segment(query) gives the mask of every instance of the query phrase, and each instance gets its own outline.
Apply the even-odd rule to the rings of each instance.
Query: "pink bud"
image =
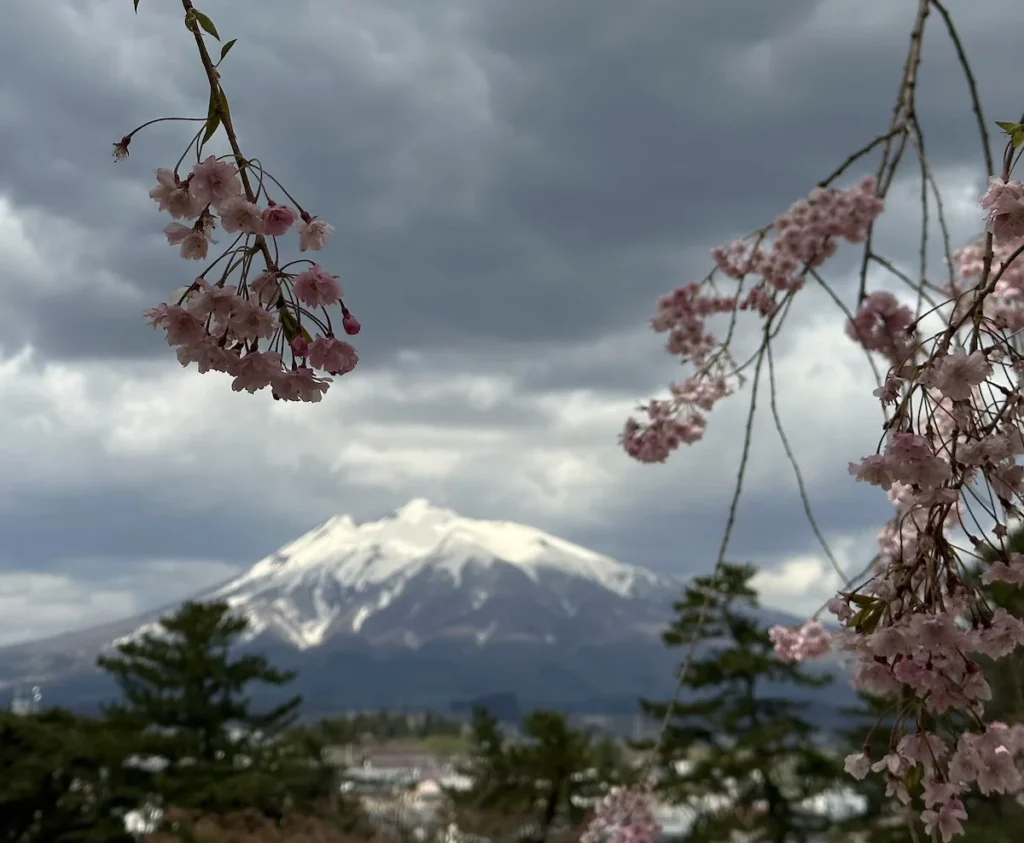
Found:
[[[346,312],[343,318],[342,326],[347,335],[355,335],[359,333],[361,329],[361,324],[351,313]]]
[[[300,334],[293,338],[290,343],[290,347],[295,355],[301,357],[306,357],[308,353],[308,343],[304,336]]]

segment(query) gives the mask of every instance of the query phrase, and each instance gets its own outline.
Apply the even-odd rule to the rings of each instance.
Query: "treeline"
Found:
[[[464,721],[432,712],[420,712],[408,713],[385,710],[358,712],[345,715],[324,717],[319,723],[319,728],[326,739],[336,744],[355,744],[369,736],[381,741],[457,736],[463,733],[465,726]]]
[[[285,695],[294,674],[277,670],[264,656],[237,654],[236,646],[248,625],[223,603],[190,603],[162,621],[162,631],[119,644],[115,653],[99,657],[98,665],[115,679],[121,696],[92,718],[57,708],[26,714],[0,713],[0,843],[130,843],[144,836],[152,843],[167,841],[357,841],[408,832],[371,823],[356,800],[341,796],[341,773],[325,749],[358,741],[368,733],[382,740],[462,734],[464,723],[432,713],[366,712],[300,724],[301,697]],[[482,708],[473,712],[464,770],[474,783],[468,791],[452,790],[450,821],[488,834],[488,839],[548,840],[553,832],[575,829],[586,812],[570,798],[581,793],[597,794],[604,782],[624,780],[625,765],[618,744],[572,729],[558,711],[534,711],[525,718],[516,743],[505,741],[496,720]],[[255,684],[279,691],[278,704],[256,710],[249,692]],[[125,823],[131,814],[157,825],[151,832]]]
[[[495,841],[521,841],[539,843],[555,839],[578,840],[592,806],[612,786],[634,784],[636,772],[617,741],[572,728],[563,714],[543,709],[526,714],[514,741],[505,736],[497,719],[485,708],[475,708],[472,718],[471,741],[462,773],[473,783],[468,790],[450,790],[454,821],[461,830]]]
[[[899,701],[860,696],[860,705],[845,712],[846,728],[826,734],[808,718],[809,703],[793,699],[796,687],[824,687],[837,679],[779,659],[766,627],[757,621],[758,598],[751,582],[757,571],[753,566],[725,564],[715,576],[694,578],[674,607],[675,619],[663,636],[666,646],[683,650],[695,639],[700,645],[687,670],[680,702],[641,700],[642,711],[664,725],[663,740],[632,744],[634,749],[648,753],[647,766],[625,765],[620,754],[605,771],[596,769],[592,745],[583,750],[583,737],[538,715],[526,720],[527,752],[503,740],[492,718],[478,711],[473,728],[476,786],[461,802],[513,817],[540,808],[540,820],[531,827],[539,842],[551,831],[568,830],[577,841],[580,820],[596,797],[615,784],[635,784],[639,775],[652,772],[658,801],[687,807],[691,823],[684,832],[663,837],[681,843],[915,843],[930,839],[919,818],[879,776],[858,781],[844,771],[845,756],[861,752],[867,743],[871,757],[878,760],[889,751],[890,726],[897,716],[913,728],[913,712]],[[965,796],[970,819],[964,843],[1017,843],[1024,828],[1024,807],[1014,795]],[[986,716],[1010,724],[1024,722],[1024,654],[1016,652],[987,672],[993,689]],[[1024,593],[998,582],[985,590],[988,602],[1020,618],[1024,612]],[[910,770],[902,784],[919,805],[921,785]],[[1012,551],[1024,552],[1023,530],[1012,538]]]
[[[727,564],[713,577],[696,578],[686,589],[663,640],[669,648],[684,648],[695,639],[702,644],[687,669],[681,702],[641,700],[641,710],[665,725],[656,754],[652,742],[630,747],[574,729],[558,711],[535,711],[525,716],[515,737],[509,738],[486,709],[473,710],[463,768],[469,788],[451,788],[447,822],[495,843],[551,843],[578,839],[592,806],[611,786],[635,784],[641,774],[653,773],[658,799],[687,807],[693,822],[678,839],[683,843],[721,843],[730,839],[763,843],[909,843],[928,839],[919,821],[876,776],[858,782],[843,771],[843,758],[868,746],[875,760],[888,752],[888,724],[897,716],[912,723],[913,712],[895,702],[862,697],[840,734],[825,735],[809,720],[807,707],[784,689],[825,685],[836,680],[781,661],[758,617],[753,567]],[[247,626],[222,603],[189,603],[162,623],[164,631],[122,644],[98,662],[116,681],[122,696],[91,719],[57,708],[28,715],[0,714],[0,843],[128,843],[138,836],[125,826],[124,815],[147,805],[161,813],[161,829],[149,841],[356,841],[387,834],[369,821],[356,801],[341,796],[339,776],[324,750],[330,745],[353,743],[368,732],[384,739],[459,733],[459,720],[385,712],[336,717],[312,724],[299,723],[301,700],[285,692],[293,677],[257,655],[238,655],[235,646]],[[1013,797],[994,794],[967,798],[970,821],[964,843],[1016,843],[1024,825],[1024,808]],[[1010,724],[1024,722],[1024,655],[1014,653],[988,674],[993,690],[986,716]],[[986,600],[1018,617],[1024,612],[1021,590],[997,583],[987,589]],[[255,684],[278,690],[279,702],[257,710],[247,690]],[[921,785],[908,776],[905,791],[916,798]],[[1012,537],[1013,551],[1024,552],[1024,532]]]
[[[245,690],[254,683],[284,689],[294,676],[277,670],[259,655],[236,656],[232,648],[246,628],[246,621],[233,616],[225,603],[186,603],[179,612],[162,620],[166,634],[148,634],[139,640],[122,643],[114,654],[101,656],[98,664],[116,680],[122,695],[93,718],[58,709],[0,716],[0,841],[7,843],[128,843],[137,839],[137,830],[126,828],[125,817],[134,810],[162,817],[162,828],[183,840],[196,839],[196,827],[222,826],[226,834],[235,826],[253,831],[316,822],[321,841],[363,836],[367,823],[356,805],[339,798],[335,772],[324,758],[325,739],[318,728],[297,725],[300,697],[286,698],[271,708],[256,711]]]

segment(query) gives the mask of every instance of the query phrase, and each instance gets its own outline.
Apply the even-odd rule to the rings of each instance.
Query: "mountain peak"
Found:
[[[411,499],[403,506],[395,511],[394,516],[396,520],[411,523],[416,523],[428,520],[436,522],[451,521],[459,517],[455,512],[449,509],[435,506],[427,499],[420,497]]]
[[[461,589],[479,590],[481,582],[496,582],[510,576],[524,587],[581,599],[586,595],[604,594],[606,599],[643,601],[666,592],[662,578],[644,569],[622,563],[529,526],[509,522],[470,519],[417,497],[382,519],[360,523],[346,515],[335,516],[259,562],[242,575],[209,594],[255,615],[275,616],[274,626],[288,628],[288,637],[302,646],[316,646],[352,611],[351,631],[358,634],[365,620],[401,599],[411,599],[409,589],[454,595]],[[265,627],[265,619],[253,625]]]
[[[243,583],[322,576],[329,577],[345,588],[360,589],[390,581],[396,584],[429,568],[446,570],[457,583],[463,568],[470,564],[478,565],[499,562],[517,567],[534,580],[540,568],[591,581],[626,597],[638,581],[654,582],[657,578],[648,571],[622,563],[529,526],[503,521],[488,521],[465,518],[449,509],[436,506],[424,498],[414,498],[384,519],[358,523],[347,515],[335,516],[254,565],[249,571],[223,588],[225,594]]]

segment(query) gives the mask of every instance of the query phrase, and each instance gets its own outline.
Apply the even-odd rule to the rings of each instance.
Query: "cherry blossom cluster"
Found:
[[[654,817],[652,792],[649,784],[645,786],[629,787],[614,787],[599,801],[585,831],[580,838],[580,843],[655,843],[663,829]]]
[[[773,627],[769,632],[769,636],[779,657],[787,663],[794,663],[826,654],[832,649],[831,637],[821,624],[815,621],[810,621],[796,629],[780,626]]]
[[[992,692],[978,658],[999,660],[1024,644],[1024,621],[986,603],[977,581],[1024,584],[1024,557],[1001,550],[1009,519],[1020,516],[1024,489],[1024,467],[1017,463],[1024,450],[1024,400],[1021,390],[1024,361],[1014,340],[1020,267],[1014,266],[1024,228],[1024,188],[1006,178],[992,180],[980,206],[988,211],[986,242],[959,250],[961,288],[948,310],[946,328],[922,346],[910,338],[915,325],[892,298],[862,308],[847,332],[869,350],[883,353],[894,366],[875,395],[893,411],[887,422],[884,449],[848,466],[853,477],[887,491],[896,516],[879,534],[879,553],[866,586],[836,596],[826,607],[845,625],[834,643],[856,656],[854,686],[874,696],[893,699],[898,718],[886,756],[872,759],[866,751],[848,757],[845,768],[859,779],[873,772],[887,777],[887,794],[905,806],[916,804],[927,830],[947,843],[962,832],[967,813],[961,796],[972,787],[983,793],[1024,794],[1024,727],[985,722],[985,704]],[[984,513],[995,525],[996,546],[971,533],[980,518],[968,506],[993,500]],[[793,631],[773,636],[781,656],[794,655]],[[1003,556],[986,566],[979,559],[983,549]],[[955,532],[965,533],[971,548],[958,547]]]
[[[183,178],[177,167],[156,170],[157,185],[148,194],[174,220],[163,230],[169,244],[178,247],[182,259],[206,262],[218,228],[235,238],[223,254],[208,263],[174,303],[164,303],[144,313],[152,327],[163,329],[182,366],[196,364],[200,372],[216,371],[232,376],[232,389],[252,393],[268,387],[277,400],[320,402],[333,379],[354,370],[359,358],[353,345],[338,337],[329,310],[340,309],[339,329],[345,335],[358,334],[362,326],[344,304],[338,278],[307,258],[281,264],[278,238],[296,232],[299,252],[320,251],[335,229],[325,221],[311,215],[259,164],[242,156],[218,68],[236,41],[223,44],[219,61],[214,64],[204,36],[221,40],[214,23],[188,0],[182,0],[186,25],[196,42],[211,91],[207,118],[159,118],[142,125],[113,146],[115,160],[126,160],[132,137],[145,126],[165,120],[196,120],[204,124],[189,146],[195,146],[196,163]],[[202,148],[222,127],[233,152],[228,157],[203,156]],[[271,181],[292,204],[279,203],[270,198],[265,179]]]
[[[996,240],[991,244],[992,266],[1005,267],[984,303],[984,313],[996,326],[1012,333],[1024,331],[1024,262],[1014,259],[1024,248],[1024,237],[1003,241]],[[953,253],[952,257],[958,272],[959,280],[946,288],[945,292],[958,301],[954,317],[962,317],[973,301],[968,293],[976,288],[985,271],[986,240],[981,239],[965,246]]]
[[[179,361],[185,366],[196,363],[200,372],[217,371],[232,375],[232,389],[253,392],[269,386],[275,399],[319,402],[332,379],[319,374],[343,375],[355,368],[359,358],[351,343],[336,338],[327,309],[340,304],[342,330],[348,335],[359,333],[360,324],[344,305],[338,279],[315,263],[297,274],[272,264],[248,282],[253,257],[259,250],[247,245],[241,248],[241,279],[228,284],[226,274],[213,284],[200,275],[175,304],[162,304],[145,313],[150,324],[165,329],[168,344],[176,348]],[[217,223],[228,233],[240,232],[248,237],[277,238],[297,228],[300,251],[319,250],[333,231],[328,223],[269,200],[263,209],[244,196],[236,165],[211,156],[195,166],[185,180],[166,168],[157,171],[157,185],[149,194],[161,209],[176,219],[196,220],[192,227],[174,221],[164,229],[169,243],[180,246],[182,258],[205,260]],[[318,318],[313,308],[321,310],[323,318]]]
[[[817,188],[751,239],[742,239],[711,250],[718,270],[740,283],[738,293],[726,296],[705,292],[712,278],[682,286],[660,299],[652,327],[657,333],[668,333],[667,350],[693,371],[683,383],[670,385],[670,398],[652,400],[638,409],[646,415],[644,422],[629,418],[619,439],[628,455],[642,462],[664,462],[680,445],[696,443],[704,436],[708,412],[742,383],[742,367],[737,366],[728,351],[728,339],[722,342],[709,330],[708,323],[712,317],[727,315],[734,320],[739,311],[756,311],[763,319],[772,320],[784,301],[803,287],[808,272],[819,267],[836,252],[840,238],[852,243],[863,242],[872,223],[884,210],[884,201],[876,195],[876,180],[868,175],[850,190]],[[744,284],[752,276],[755,282],[744,293]],[[770,231],[776,236],[766,243]]]
[[[868,295],[846,327],[846,334],[869,351],[881,353],[893,366],[901,364],[912,355],[918,344],[914,313],[908,306],[901,304],[891,292],[879,291]]]
[[[885,775],[889,797],[916,810],[932,835],[947,842],[960,833],[967,816],[962,797],[967,790],[1024,794],[1024,743],[1020,729],[985,721],[985,701],[992,696],[979,659],[1001,659],[1024,643],[1024,621],[989,606],[979,589],[981,580],[1024,584],[1024,556],[1007,554],[984,569],[980,560],[993,546],[971,531],[979,522],[968,501],[994,502],[985,512],[999,540],[1006,536],[1008,519],[1020,516],[1024,494],[1024,469],[1017,461],[1024,452],[1024,356],[1014,334],[1024,326],[1020,303],[1024,289],[1024,187],[1006,177],[992,181],[981,205],[988,213],[986,239],[955,252],[960,277],[944,310],[945,329],[923,342],[915,313],[889,291],[866,294],[845,327],[847,335],[891,366],[875,395],[887,411],[881,450],[849,465],[850,475],[887,492],[895,515],[878,535],[879,551],[868,583],[840,594],[826,605],[844,626],[833,635],[814,619],[798,629],[776,627],[769,632],[779,657],[790,663],[822,655],[834,646],[855,654],[855,685],[866,693],[893,698],[896,721],[887,755],[877,759],[860,752],[847,759],[847,770],[860,778],[870,773]],[[700,440],[706,423],[705,412],[734,389],[740,373],[707,325],[712,317],[754,308],[768,321],[803,284],[806,273],[833,253],[839,236],[857,243],[883,208],[868,178],[841,203],[816,192],[773,224],[777,236],[769,247],[763,247],[769,228],[757,233],[754,245],[740,240],[713,253],[719,270],[742,283],[737,296],[704,293],[702,285],[690,284],[661,299],[653,328],[669,335],[667,349],[694,368],[690,380],[672,387],[671,399],[646,404],[647,425],[630,420],[621,439],[628,453],[642,461],[661,462],[681,444]],[[741,286],[749,274],[758,280],[744,297]],[[969,547],[960,547],[953,538],[957,530],[967,535]],[[830,209],[823,216],[807,221],[817,207]]]

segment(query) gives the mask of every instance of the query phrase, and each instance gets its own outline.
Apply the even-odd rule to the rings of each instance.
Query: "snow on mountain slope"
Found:
[[[261,561],[239,577],[199,597],[224,599],[249,618],[251,638],[268,632],[300,649],[322,646],[327,640],[347,638],[414,649],[432,640],[473,640],[479,647],[492,641],[529,640],[552,644],[580,634],[609,640],[661,628],[667,616],[667,605],[678,589],[649,571],[624,564],[531,527],[512,523],[469,519],[416,498],[390,516],[360,525],[347,515],[331,519]],[[132,634],[155,630],[151,625]]]
[[[644,569],[628,566],[534,528],[507,522],[464,519],[451,510],[435,507],[423,499],[413,499],[389,518],[358,525],[348,516],[335,517],[260,562],[229,586],[233,589],[246,582],[303,575],[309,571],[329,567],[337,583],[356,590],[411,576],[427,567],[450,572],[457,587],[463,570],[470,562],[492,559],[514,564],[536,580],[538,569],[556,570],[570,576],[584,578],[625,597],[631,596],[637,582],[656,583],[658,577]]]
[[[532,528],[512,523],[471,520],[416,499],[386,518],[360,525],[345,516],[333,518],[264,559],[232,581],[195,596],[194,600],[224,599],[249,620],[252,643],[282,668],[297,671],[296,689],[316,711],[408,706],[434,708],[498,693],[513,692],[532,706],[634,712],[636,695],[657,699],[669,693],[680,653],[669,651],[660,639],[684,584],[616,561]],[[40,684],[57,704],[94,705],[117,690],[96,668],[96,655],[119,642],[162,630],[158,621],[176,608],[167,606],[133,618],[0,650],[0,689]],[[756,613],[763,623],[800,623],[779,612],[760,608]]]

